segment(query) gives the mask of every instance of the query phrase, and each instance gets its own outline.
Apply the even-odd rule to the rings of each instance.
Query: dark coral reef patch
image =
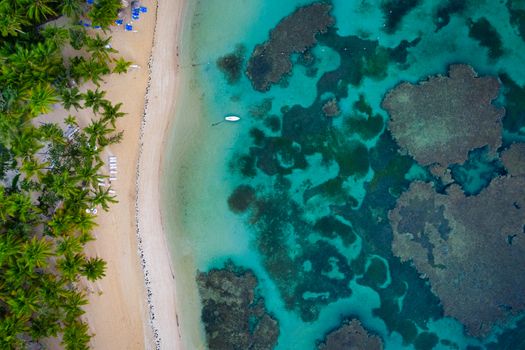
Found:
[[[509,149],[503,151],[501,156],[503,164],[508,171],[510,175],[515,176],[521,176],[525,175],[525,143],[516,143],[511,145]]]
[[[328,334],[323,342],[319,344],[317,348],[320,350],[335,350],[350,349],[383,350],[383,342],[378,336],[368,333],[366,329],[362,326],[360,321],[356,319],[352,319],[350,320],[345,320],[339,328]]]
[[[215,269],[206,273],[200,272],[197,277],[197,281],[203,306],[202,313],[202,319],[205,325],[208,348],[221,350],[232,349],[250,349],[254,350],[273,349],[277,343],[279,332],[278,321],[266,311],[264,299],[257,296],[256,289],[258,284],[257,279],[250,270],[245,270],[236,266],[230,260],[223,269]]]
[[[293,53],[301,53],[316,43],[316,34],[326,31],[328,27],[334,25],[334,20],[330,14],[332,6],[326,3],[315,3],[310,5],[299,8],[293,13],[284,19],[271,31],[269,40],[262,44],[256,46],[248,62],[247,75],[251,81],[254,88],[259,91],[265,91],[269,89],[271,84],[278,83],[284,75],[290,72],[292,68],[292,62],[290,56]]]
[[[490,103],[499,95],[499,83],[496,77],[478,77],[473,68],[467,65],[451,65],[449,69],[449,76],[432,76],[416,85],[409,83],[402,83],[388,93],[381,104],[390,114],[389,128],[399,145],[406,150],[422,165],[437,163],[445,167],[454,163],[463,163],[467,158],[468,152],[472,149],[488,145],[493,152],[501,145],[501,120],[504,114],[504,109],[496,107]]]
[[[470,19],[468,23],[469,27],[469,36],[477,40],[480,44],[488,49],[488,54],[489,58],[493,59],[497,59],[503,55],[503,46],[502,42],[501,37],[494,26],[484,17],[482,17],[475,21],[471,20]]]
[[[219,58],[216,63],[219,69],[225,76],[229,84],[233,84],[237,83],[240,79],[242,74],[242,70],[244,59],[246,52],[246,48],[242,45],[238,45],[235,50],[235,51]]]
[[[389,216],[394,232],[392,251],[403,260],[412,260],[419,272],[428,277],[433,291],[440,298],[446,314],[460,320],[471,335],[480,336],[486,335],[496,322],[504,320],[509,316],[525,310],[525,295],[521,292],[525,287],[525,276],[519,267],[525,265],[525,239],[522,234],[525,221],[525,177],[504,177],[493,180],[490,186],[478,195],[466,197],[458,186],[454,185],[449,188],[447,195],[436,193],[430,184],[416,182],[411,185],[409,190],[400,197],[395,208]],[[443,216],[439,221],[425,219],[424,226],[402,224],[414,219],[413,211],[419,211],[422,203],[432,206],[434,212],[442,212]],[[445,223],[447,229],[445,235],[442,228]],[[514,238],[509,242],[509,236]]]
[[[385,30],[389,33],[395,32],[398,28],[403,18],[418,5],[420,4],[421,0],[384,0],[381,4],[381,9],[384,15],[385,19]]]

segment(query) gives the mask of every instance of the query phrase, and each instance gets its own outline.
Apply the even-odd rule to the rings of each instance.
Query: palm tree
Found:
[[[126,73],[131,65],[133,63],[130,61],[126,61],[123,57],[119,57],[119,58],[114,60],[115,64],[114,68],[113,69],[113,73],[121,74],[122,73]]]
[[[22,165],[20,168],[20,172],[24,174],[26,178],[27,179],[31,179],[34,175],[38,179],[42,178],[43,174],[42,170],[45,168],[46,164],[38,162],[35,158],[31,157],[29,157],[29,159],[23,161]]]
[[[111,124],[114,129],[115,127],[116,119],[120,118],[125,116],[125,113],[120,111],[120,109],[122,105],[122,103],[118,103],[114,105],[111,105],[111,103],[108,103],[103,105],[103,109],[102,118],[103,121],[107,121]]]
[[[106,93],[105,91],[101,91],[100,92],[98,88],[95,91],[91,90],[87,90],[86,94],[82,94],[82,96],[84,100],[84,107],[91,107],[95,113],[98,113],[99,109],[106,103],[107,103],[104,97]]]
[[[72,322],[65,325],[61,344],[64,345],[67,350],[89,350],[88,344],[90,340],[90,336],[88,334],[88,328],[87,324],[77,320]]]
[[[84,212],[80,212],[75,218],[75,225],[78,230],[82,233],[90,232],[94,229],[93,228],[97,226],[92,215],[88,215],[88,214]]]
[[[39,142],[38,142],[36,129],[30,127],[26,127],[17,130],[15,134],[10,136],[11,138],[10,143],[11,149],[14,155],[18,157],[27,157],[36,154],[37,151],[44,146]]]
[[[80,103],[82,100],[83,96],[79,91],[78,87],[74,87],[69,89],[68,88],[64,88],[61,92],[61,96],[62,102],[63,105],[66,110],[70,110],[71,107],[74,107],[78,112],[78,109],[82,107]]]
[[[27,290],[19,288],[10,295],[6,302],[9,307],[10,312],[17,317],[22,318],[28,319],[38,309],[37,294],[35,291]]]
[[[45,268],[48,264],[48,260],[53,254],[51,248],[51,243],[43,238],[39,239],[33,236],[33,238],[25,243],[22,248],[22,254],[25,261],[26,266],[30,268]]]
[[[63,210],[57,210],[50,219],[47,223],[47,227],[49,228],[49,233],[55,237],[64,236],[68,233],[73,229],[73,218],[65,213]]]
[[[114,53],[118,52],[110,46],[111,37],[103,38],[98,34],[96,34],[95,37],[86,37],[85,47],[88,52],[92,54],[92,57],[100,61],[106,62],[110,60],[109,53]]]
[[[26,14],[28,18],[33,20],[38,23],[50,16],[55,16],[56,14],[52,7],[47,4],[52,3],[52,0],[35,0],[27,3],[26,11],[27,10]]]
[[[76,117],[75,117],[71,115],[67,115],[69,116],[64,119],[64,123],[69,126],[78,126],[78,121],[77,123]]]
[[[85,294],[82,292],[80,292],[73,290],[67,292],[65,299],[65,303],[62,306],[66,313],[66,322],[72,322],[86,312],[81,308],[89,303]]]
[[[75,19],[79,18],[83,11],[82,6],[82,4],[80,0],[62,0],[59,6],[59,8],[62,14],[68,17]]]
[[[58,102],[57,95],[55,89],[48,84],[40,84],[32,88],[28,91],[25,98],[27,102],[27,106],[30,112],[34,116],[49,113],[52,109],[52,105]]]
[[[46,43],[50,43],[58,48],[63,47],[69,38],[69,33],[67,29],[51,25],[46,25],[39,33],[46,39]]]
[[[83,266],[84,259],[81,254],[77,254],[73,255],[67,255],[62,258],[57,259],[57,266],[63,278],[67,281],[72,282],[76,280]]]
[[[114,131],[114,129],[108,128],[106,123],[101,120],[92,120],[90,124],[84,129],[85,133],[88,135],[90,144],[94,146],[96,144],[103,146],[107,145],[108,141],[107,137],[110,133]]]
[[[24,18],[16,13],[7,13],[3,11],[0,14],[0,35],[3,37],[13,36],[15,37],[19,34],[25,33],[22,30],[22,26],[29,24]]]
[[[82,275],[84,275],[88,280],[93,281],[100,279],[105,276],[106,267],[107,263],[102,259],[98,257],[90,258],[85,260],[84,264],[81,270]]]
[[[19,334],[23,334],[28,328],[26,322],[28,320],[8,314],[0,318],[0,349],[19,349],[24,348],[24,343]]]
[[[57,247],[57,251],[56,251],[58,255],[73,255],[81,253],[83,248],[83,244],[81,243],[80,238],[76,236],[71,235],[69,236],[64,236],[64,238],[59,241]]]
[[[93,25],[98,25],[103,28],[107,28],[114,23],[118,16],[118,10],[122,7],[121,0],[98,0],[88,13],[88,17],[93,21]]]
[[[115,203],[119,202],[115,199],[115,197],[109,194],[110,189],[108,187],[107,189],[99,186],[97,186],[97,188],[93,191],[93,195],[92,200],[93,206],[97,206],[100,205],[106,211],[110,210],[109,209],[109,203]]]

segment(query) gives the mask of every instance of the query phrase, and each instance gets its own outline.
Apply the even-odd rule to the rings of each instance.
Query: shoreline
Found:
[[[151,327],[152,343],[155,349],[167,348],[172,349],[182,349],[182,338],[177,311],[176,284],[172,258],[163,224],[160,199],[161,195],[160,185],[162,164],[168,128],[174,115],[177,99],[180,92],[179,46],[183,27],[183,15],[186,9],[186,1],[157,2],[155,28],[153,35],[153,46],[148,64],[149,74],[145,97],[144,110],[140,125],[135,190],[135,219],[140,261],[143,271],[148,311],[147,324]],[[171,15],[175,17],[175,21],[170,21]],[[154,117],[156,122],[150,122]]]

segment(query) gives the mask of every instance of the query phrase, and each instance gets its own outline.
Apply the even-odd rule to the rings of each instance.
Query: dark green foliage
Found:
[[[500,35],[495,28],[485,17],[482,17],[476,21],[470,19],[468,23],[469,27],[469,37],[473,38],[478,41],[479,41],[480,45],[486,47],[489,51],[488,56],[492,59],[497,59],[503,55],[503,46]]]
[[[100,26],[105,29],[114,24],[118,17],[118,10],[122,8],[122,4],[120,0],[97,0],[91,8],[87,14],[87,15],[92,21],[92,26]]]
[[[229,84],[235,84],[240,80],[242,73],[243,64],[246,52],[246,48],[242,45],[238,45],[235,49],[235,51],[219,58],[218,58],[216,63],[219,69],[225,76]]]
[[[107,204],[115,201],[112,196],[98,187],[98,181],[102,178],[99,171],[102,166],[101,155],[106,145],[119,140],[121,136],[113,127],[114,120],[119,117],[118,106],[105,101],[102,119],[93,114],[91,124],[84,128],[79,127],[74,137],[66,138],[64,128],[52,122],[35,122],[35,117],[53,110],[55,103],[60,103],[67,109],[80,109],[84,98],[75,85],[83,80],[97,83],[108,70],[109,51],[100,49],[101,43],[108,44],[108,39],[98,37],[90,38],[82,27],[70,26],[40,25],[62,13],[75,17],[85,9],[78,0],[52,1],[26,1],[21,5],[14,1],[3,1],[0,7],[0,88],[0,178],[4,177],[6,170],[12,171],[12,181],[0,183],[0,349],[19,349],[38,346],[38,342],[44,338],[61,336],[64,349],[86,349],[90,338],[88,326],[79,318],[84,313],[82,306],[87,305],[87,298],[77,287],[82,275],[93,281],[105,276],[105,263],[102,259],[85,256],[84,245],[93,239],[90,232],[95,225],[94,216],[85,211],[98,205],[107,210]],[[68,41],[81,53],[71,58],[71,65],[65,64],[62,52]],[[78,126],[74,116],[69,116],[64,123],[73,127]]]
[[[407,14],[420,3],[420,0],[383,0],[381,4],[381,9],[384,15],[385,19],[385,31],[389,33],[393,33],[397,30],[399,25],[403,18]]]
[[[248,185],[240,185],[233,192],[228,199],[228,203],[230,210],[236,213],[241,213],[247,210],[251,204],[255,201],[256,197],[254,188]]]

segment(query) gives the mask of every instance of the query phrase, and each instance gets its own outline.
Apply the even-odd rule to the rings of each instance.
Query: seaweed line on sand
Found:
[[[135,196],[135,219],[137,243],[137,251],[144,276],[144,282],[147,298],[147,303],[149,311],[148,315],[149,317],[148,322],[152,331],[156,350],[160,350],[161,339],[159,333],[158,328],[155,324],[155,309],[152,300],[153,291],[150,287],[149,272],[144,254],[144,250],[142,244],[142,236],[140,230],[140,217],[138,201],[139,195],[140,166],[143,152],[143,146],[144,128],[147,122],[147,112],[149,104],[149,93],[151,85],[151,81],[153,62],[153,51],[155,47],[155,43],[158,21],[158,0],[155,4],[155,15],[154,22],[155,22],[152,39],[152,46],[148,63],[148,72],[147,85],[145,94],[144,109],[141,119],[139,135],[139,140],[138,155],[136,167]]]

